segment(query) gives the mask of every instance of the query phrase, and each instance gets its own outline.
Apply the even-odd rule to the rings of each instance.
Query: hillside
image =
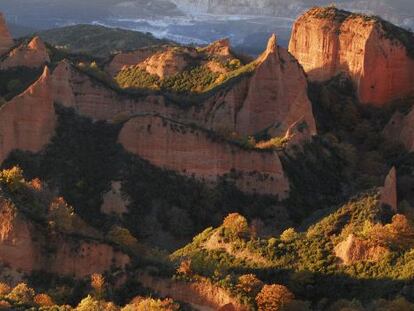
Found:
[[[80,25],[43,32],[39,35],[13,41],[4,18],[0,18],[0,310],[124,311],[194,311],[401,311],[414,309],[414,156],[413,152],[414,122],[412,33],[378,18],[329,7],[311,9],[296,20],[289,49],[280,46],[277,35],[271,35],[263,52],[254,59],[236,53],[227,38],[202,46],[181,46],[138,33],[95,26]]]
[[[96,57],[106,57],[119,51],[124,51],[133,50],[144,47],[156,45],[162,45],[168,43],[167,41],[155,39],[151,34],[146,34],[138,32],[95,25],[75,25],[39,32],[38,35],[45,41],[62,49],[68,50],[73,53],[81,53],[90,54]]]

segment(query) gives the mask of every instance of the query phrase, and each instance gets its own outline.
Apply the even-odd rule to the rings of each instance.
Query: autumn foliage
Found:
[[[264,285],[262,289],[256,298],[256,301],[259,311],[278,311],[282,310],[282,308],[294,300],[294,296],[285,286],[276,284],[270,285]]]

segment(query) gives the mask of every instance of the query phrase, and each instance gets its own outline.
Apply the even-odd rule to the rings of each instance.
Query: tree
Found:
[[[229,233],[230,233],[232,237],[240,237],[248,233],[249,229],[248,224],[246,218],[241,215],[237,213],[231,213],[224,219],[223,224],[223,228],[227,229]]]
[[[20,304],[32,304],[35,293],[33,289],[29,287],[25,283],[21,283],[14,287],[13,290],[5,297],[8,299]]]
[[[256,297],[256,301],[257,305],[259,311],[280,311],[285,306],[294,300],[294,295],[285,286],[276,284],[270,285],[264,285],[261,291]]]
[[[237,289],[250,296],[254,297],[259,293],[263,286],[263,282],[256,277],[256,275],[252,274],[247,274],[240,276],[238,279],[238,283],[236,286]]]
[[[103,275],[101,274],[95,273],[91,275],[91,286],[94,290],[95,294],[95,297],[99,299],[102,299],[105,293],[105,279]]]
[[[36,304],[41,307],[49,307],[54,305],[54,303],[52,299],[49,295],[45,294],[37,294],[36,296],[35,294],[33,301],[34,299],[35,304]]]

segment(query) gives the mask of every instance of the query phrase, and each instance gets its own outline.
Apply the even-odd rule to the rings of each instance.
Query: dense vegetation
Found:
[[[121,220],[129,230],[140,239],[147,239],[156,244],[160,243],[165,247],[171,248],[176,242],[188,240],[196,233],[211,225],[218,225],[226,214],[233,212],[241,212],[251,219],[260,218],[269,223],[277,222],[278,216],[273,207],[277,201],[272,197],[247,195],[239,191],[230,182],[223,180],[216,188],[211,188],[196,180],[154,167],[144,160],[126,153],[116,141],[121,124],[114,125],[103,122],[92,122],[90,119],[78,116],[74,111],[58,106],[59,124],[55,136],[42,153],[34,154],[23,152],[15,152],[4,163],[4,167],[21,166],[28,179],[38,177],[57,189],[78,214],[90,223],[109,230],[113,223],[113,219],[100,213],[102,202],[102,195],[110,190],[111,181],[120,179],[123,183],[123,191],[130,199],[128,216]]]
[[[48,30],[39,33],[39,36],[45,41],[64,50],[69,50],[73,53],[78,53],[89,54],[99,58],[107,57],[114,53],[121,51],[133,50],[144,47],[156,45],[162,45],[167,43],[167,41],[157,39],[148,33],[144,34],[139,32],[114,28],[110,28],[94,25],[76,25],[66,27]]]

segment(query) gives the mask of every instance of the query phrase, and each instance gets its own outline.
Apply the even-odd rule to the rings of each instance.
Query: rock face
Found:
[[[6,24],[6,22],[2,13],[0,13],[0,55],[2,55],[7,52],[13,47],[14,43],[14,42]]]
[[[277,154],[273,152],[262,152],[254,150],[244,150],[237,146],[224,141],[215,141],[208,132],[188,127],[161,117],[153,116],[140,116],[132,119],[126,123],[120,133],[119,140],[126,150],[147,160],[154,165],[210,182],[216,182],[219,177],[226,177],[234,181],[237,187],[246,192],[277,195],[281,198],[285,198],[289,190],[289,183],[284,174],[280,160]]]
[[[380,201],[381,205],[386,205],[390,207],[391,207],[392,211],[397,212],[398,203],[397,198],[397,176],[395,167],[393,167],[390,171],[385,180],[384,185],[380,190]]]
[[[111,76],[115,76],[121,70],[126,67],[134,66],[142,62],[151,56],[155,54],[156,50],[153,48],[146,48],[140,49],[135,51],[116,54],[106,68],[106,70]],[[163,47],[157,47],[158,52]]]
[[[35,37],[26,45],[23,44],[11,51],[7,56],[0,64],[0,69],[4,70],[6,69],[23,66],[23,67],[36,68],[40,67],[50,62],[50,59],[45,45],[39,37]]]
[[[129,257],[121,252],[114,250],[111,246],[95,242],[88,242],[80,240],[76,240],[63,236],[49,238],[45,236],[41,229],[38,228],[27,219],[18,213],[11,203],[1,197],[0,202],[0,262],[9,265],[12,269],[19,270],[29,273],[35,270],[43,270],[61,275],[74,276],[78,278],[82,278],[94,273],[102,273],[109,270],[113,266],[123,269],[129,262]],[[46,252],[46,245],[53,248],[55,250],[51,252]]]
[[[103,199],[103,203],[101,207],[101,212],[106,214],[110,214],[115,213],[113,214],[121,215],[128,212],[127,205],[128,207],[128,200],[123,197],[121,189],[122,185],[120,181],[113,181],[111,184],[111,190],[105,194],[104,193]]]
[[[49,70],[46,66],[43,73],[37,81],[24,92],[13,99],[0,108],[0,163],[5,159],[12,150],[17,149],[34,152],[40,151],[44,145],[48,143],[54,132],[56,121],[52,92],[52,88]]]
[[[303,71],[298,63],[286,50],[277,47],[275,36],[269,42],[268,50],[254,63],[255,69],[252,77],[241,77],[233,83],[206,99],[202,99],[200,104],[184,109],[172,104],[167,105],[167,99],[160,95],[143,96],[135,99],[121,95],[92,80],[66,63],[59,64],[52,75],[55,82],[55,100],[68,106],[74,107],[78,112],[94,119],[105,120],[111,120],[120,116],[126,117],[144,113],[155,113],[185,123],[194,123],[202,127],[216,131],[229,133],[236,132],[241,135],[252,135],[258,132],[269,129],[272,134],[284,136],[289,128],[295,123],[301,120],[306,123],[310,134],[315,135],[316,129],[311,104],[307,96],[307,82]],[[227,50],[221,44],[219,49]]]
[[[151,56],[141,63],[138,66],[148,72],[149,74],[156,75],[161,79],[165,79],[183,71],[188,65],[186,55],[180,51],[179,51],[174,48],[170,48],[165,51],[158,52]]]
[[[381,246],[371,246],[365,241],[359,239],[352,234],[350,234],[346,240],[338,244],[335,248],[335,255],[341,260],[343,264],[348,265],[358,262],[363,261],[377,261],[389,252],[387,249]]]
[[[268,128],[276,135],[284,134],[291,125],[300,120],[304,120],[312,134],[316,134],[316,128],[313,116],[311,104],[307,96],[307,83],[304,75],[302,69],[293,57],[285,50],[277,46],[276,37],[273,35],[269,40],[266,51],[261,55],[257,61],[257,67],[252,77],[249,82],[246,96],[236,116],[236,132],[243,134],[248,134],[257,133]]]
[[[346,72],[351,78],[357,90],[358,96],[361,102],[381,106],[393,100],[414,94],[414,56],[412,48],[414,44],[414,38],[412,34],[377,18],[373,18],[355,14],[333,8],[313,8],[298,19],[294,25],[288,51],[296,57],[307,73],[310,81],[322,81],[327,80],[342,72]]]
[[[250,309],[241,303],[235,298],[229,295],[224,289],[214,285],[206,279],[202,279],[195,282],[190,283],[179,281],[174,281],[152,277],[148,275],[142,275],[139,277],[139,281],[144,286],[152,289],[164,297],[171,297],[175,300],[182,301],[192,305],[198,310],[232,310],[245,311]],[[220,309],[225,306],[228,309]]]
[[[413,109],[406,115],[399,112],[396,112],[384,129],[383,133],[386,138],[391,141],[397,141],[403,144],[408,151],[414,151],[414,109]]]
[[[218,40],[214,42],[208,46],[204,49],[202,50],[208,54],[216,56],[223,58],[231,57],[232,55],[231,51],[230,40],[226,38],[224,39]]]
[[[81,242],[75,241],[65,240],[58,248],[51,260],[51,264],[48,269],[61,275],[72,275],[78,278],[82,278],[90,275],[93,273],[103,273],[110,270],[112,266],[122,269],[124,269],[129,262],[129,257],[119,251],[114,250],[111,246],[94,242]]]

